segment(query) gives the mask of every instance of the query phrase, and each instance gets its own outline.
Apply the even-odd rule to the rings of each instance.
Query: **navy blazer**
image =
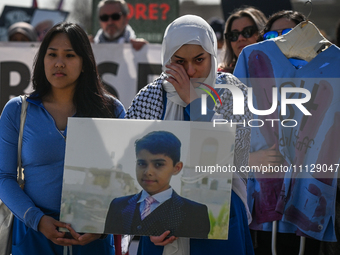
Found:
[[[210,222],[209,220],[207,206],[184,198],[180,196],[173,190],[172,197],[160,205],[146,217],[142,221],[140,217],[140,211],[138,201],[142,193],[123,197],[116,198],[111,202],[109,210],[107,214],[105,225],[104,233],[106,233],[157,236],[161,235],[167,230],[171,231],[170,236],[184,237],[207,238],[210,230]]]

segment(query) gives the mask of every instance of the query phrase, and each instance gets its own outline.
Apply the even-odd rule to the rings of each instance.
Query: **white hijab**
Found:
[[[170,64],[170,60],[174,53],[184,44],[194,44],[202,46],[203,49],[211,55],[211,67],[209,75],[203,82],[215,88],[216,73],[217,69],[217,40],[214,32],[210,25],[205,20],[198,16],[194,15],[186,15],[180,17],[175,20],[166,28],[162,45],[162,53],[161,58],[164,73],[166,69],[165,65]],[[187,105],[179,96],[171,83],[164,81],[163,83],[163,87],[167,93],[167,104],[164,119],[169,120],[184,120],[183,110]],[[199,96],[204,92],[201,89],[195,88],[196,92]],[[201,87],[207,89],[203,84],[198,87]]]
[[[164,73],[166,69],[165,65],[170,64],[170,60],[174,53],[184,44],[193,44],[202,46],[203,49],[211,55],[211,68],[208,77],[202,82],[215,88],[216,73],[217,69],[217,40],[214,32],[210,25],[205,20],[198,16],[194,15],[185,15],[174,20],[167,28],[164,35],[162,46],[162,53],[161,58]],[[166,110],[164,118],[166,120],[183,120],[184,118],[183,110],[187,105],[179,96],[171,83],[164,81],[163,83],[163,87],[167,93],[167,101]],[[189,238],[179,238],[171,244],[166,245],[164,248],[163,255],[188,255],[190,250]],[[200,95],[204,92],[196,86],[195,90],[198,95]],[[203,84],[198,87],[203,87],[207,89]]]

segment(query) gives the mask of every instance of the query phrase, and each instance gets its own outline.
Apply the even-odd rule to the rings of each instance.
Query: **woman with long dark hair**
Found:
[[[23,133],[22,154],[22,165],[25,170],[25,186],[23,190],[16,183],[17,169],[18,134],[22,101],[20,97],[13,98],[6,104],[0,119],[0,198],[14,214],[12,254],[67,254],[66,246],[73,246],[72,254],[114,254],[113,239],[112,234],[107,237],[97,234],[78,234],[67,224],[59,221],[60,208],[68,117],[84,117],[123,118],[125,114],[125,109],[119,101],[107,93],[100,81],[90,43],[86,34],[78,25],[70,23],[62,23],[55,26],[48,31],[41,44],[34,62],[33,81],[33,91],[27,98],[28,103],[26,120]],[[66,233],[58,231],[60,227],[66,228],[70,231],[73,238],[66,238]]]
[[[234,68],[237,60],[243,48],[249,45],[256,43],[258,39],[259,33],[264,27],[267,21],[266,16],[259,10],[253,7],[248,7],[240,8],[235,10],[229,17],[226,22],[224,34],[225,38],[224,44],[225,50],[224,61],[219,67],[219,71],[233,73]]]

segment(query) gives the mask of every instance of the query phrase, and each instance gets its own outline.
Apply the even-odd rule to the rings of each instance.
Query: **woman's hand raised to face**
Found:
[[[193,85],[191,84],[190,79],[186,71],[182,65],[174,63],[165,66],[167,67],[166,74],[170,75],[166,80],[172,84],[176,90],[176,91],[180,97],[185,103],[189,104],[194,100],[198,98],[198,96],[195,90]]]
[[[167,68],[166,73],[171,76],[166,80],[173,85],[176,91],[179,96],[185,103],[189,104],[194,100],[198,98],[197,94],[192,83],[191,84],[190,78],[197,80],[197,79],[201,79],[205,80],[209,75],[212,67],[211,60],[211,56],[208,52],[203,49],[201,45],[191,44],[184,44],[173,54],[170,60],[170,63],[165,66]]]

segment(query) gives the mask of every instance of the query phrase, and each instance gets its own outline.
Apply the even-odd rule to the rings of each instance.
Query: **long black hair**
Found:
[[[73,49],[78,56],[82,57],[83,63],[83,70],[78,78],[78,80],[73,98],[73,102],[77,110],[77,116],[90,117],[116,117],[114,115],[115,105],[113,97],[104,88],[100,80],[92,48],[87,35],[83,29],[78,25],[74,23],[68,23],[64,22],[53,27],[47,32],[34,59],[32,81],[34,90],[32,96],[37,97],[41,99],[51,91],[51,86],[46,77],[44,66],[44,59],[49,45],[54,36],[60,33],[66,34],[71,44]]]

